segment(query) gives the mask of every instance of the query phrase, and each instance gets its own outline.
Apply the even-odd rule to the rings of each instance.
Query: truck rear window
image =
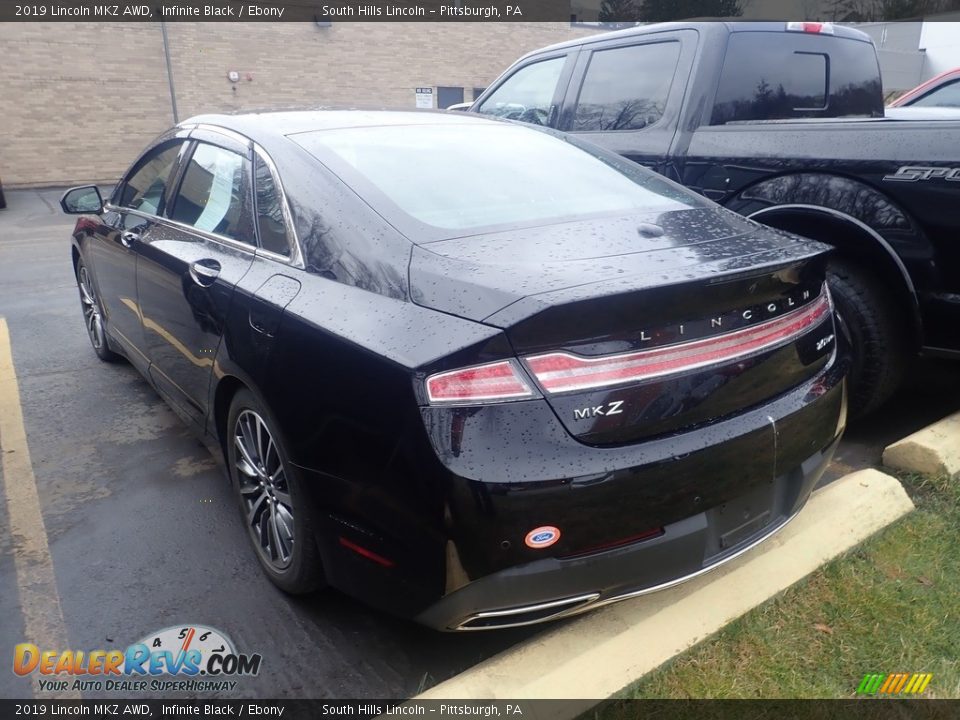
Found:
[[[883,99],[879,71],[873,46],[867,42],[834,36],[779,32],[748,32],[731,32],[711,119],[712,126],[733,122],[777,120],[811,117],[883,116]]]

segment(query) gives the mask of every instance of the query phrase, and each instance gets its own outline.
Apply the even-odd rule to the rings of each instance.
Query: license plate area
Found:
[[[708,542],[705,559],[707,565],[717,561],[760,534],[778,518],[775,487],[775,482],[771,480],[757,485],[747,493],[732,499],[706,512],[708,524]]]

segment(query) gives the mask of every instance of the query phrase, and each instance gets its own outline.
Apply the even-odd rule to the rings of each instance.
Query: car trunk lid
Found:
[[[825,247],[751,222],[721,209],[698,208],[661,213],[637,214],[436,242],[415,248],[411,268],[411,287],[415,302],[502,328],[522,363],[569,432],[586,443],[601,445],[624,443],[701,424],[755,406],[800,384],[828,364],[834,346],[828,296],[824,287]]]

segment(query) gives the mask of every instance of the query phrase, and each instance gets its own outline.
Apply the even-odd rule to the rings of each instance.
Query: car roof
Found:
[[[892,103],[890,107],[897,107],[906,106],[918,100],[936,87],[947,83],[946,81],[953,80],[955,76],[960,75],[960,67],[955,67],[942,72],[910,89]]]
[[[760,21],[730,21],[704,20],[692,22],[688,21],[680,22],[655,23],[587,36],[550,45],[530,52],[518,59],[521,60],[544,53],[629,37],[649,35],[682,29],[715,32],[721,27],[729,33],[738,32],[787,32],[785,22]],[[834,25],[833,36],[870,42],[870,36],[863,32],[846,26]]]
[[[248,112],[234,114],[207,114],[195,116],[181,122],[180,126],[204,124],[231,130],[263,145],[282,137],[308,132],[350,128],[414,125],[470,125],[496,123],[502,121],[477,115],[470,115],[463,113],[425,110],[413,111],[370,110],[336,110],[309,110]]]

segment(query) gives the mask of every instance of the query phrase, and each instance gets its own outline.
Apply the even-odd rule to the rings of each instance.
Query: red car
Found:
[[[907,106],[928,107],[945,107],[960,108],[960,68],[954,68],[940,74],[909,91],[891,103],[889,107],[903,107]]]

